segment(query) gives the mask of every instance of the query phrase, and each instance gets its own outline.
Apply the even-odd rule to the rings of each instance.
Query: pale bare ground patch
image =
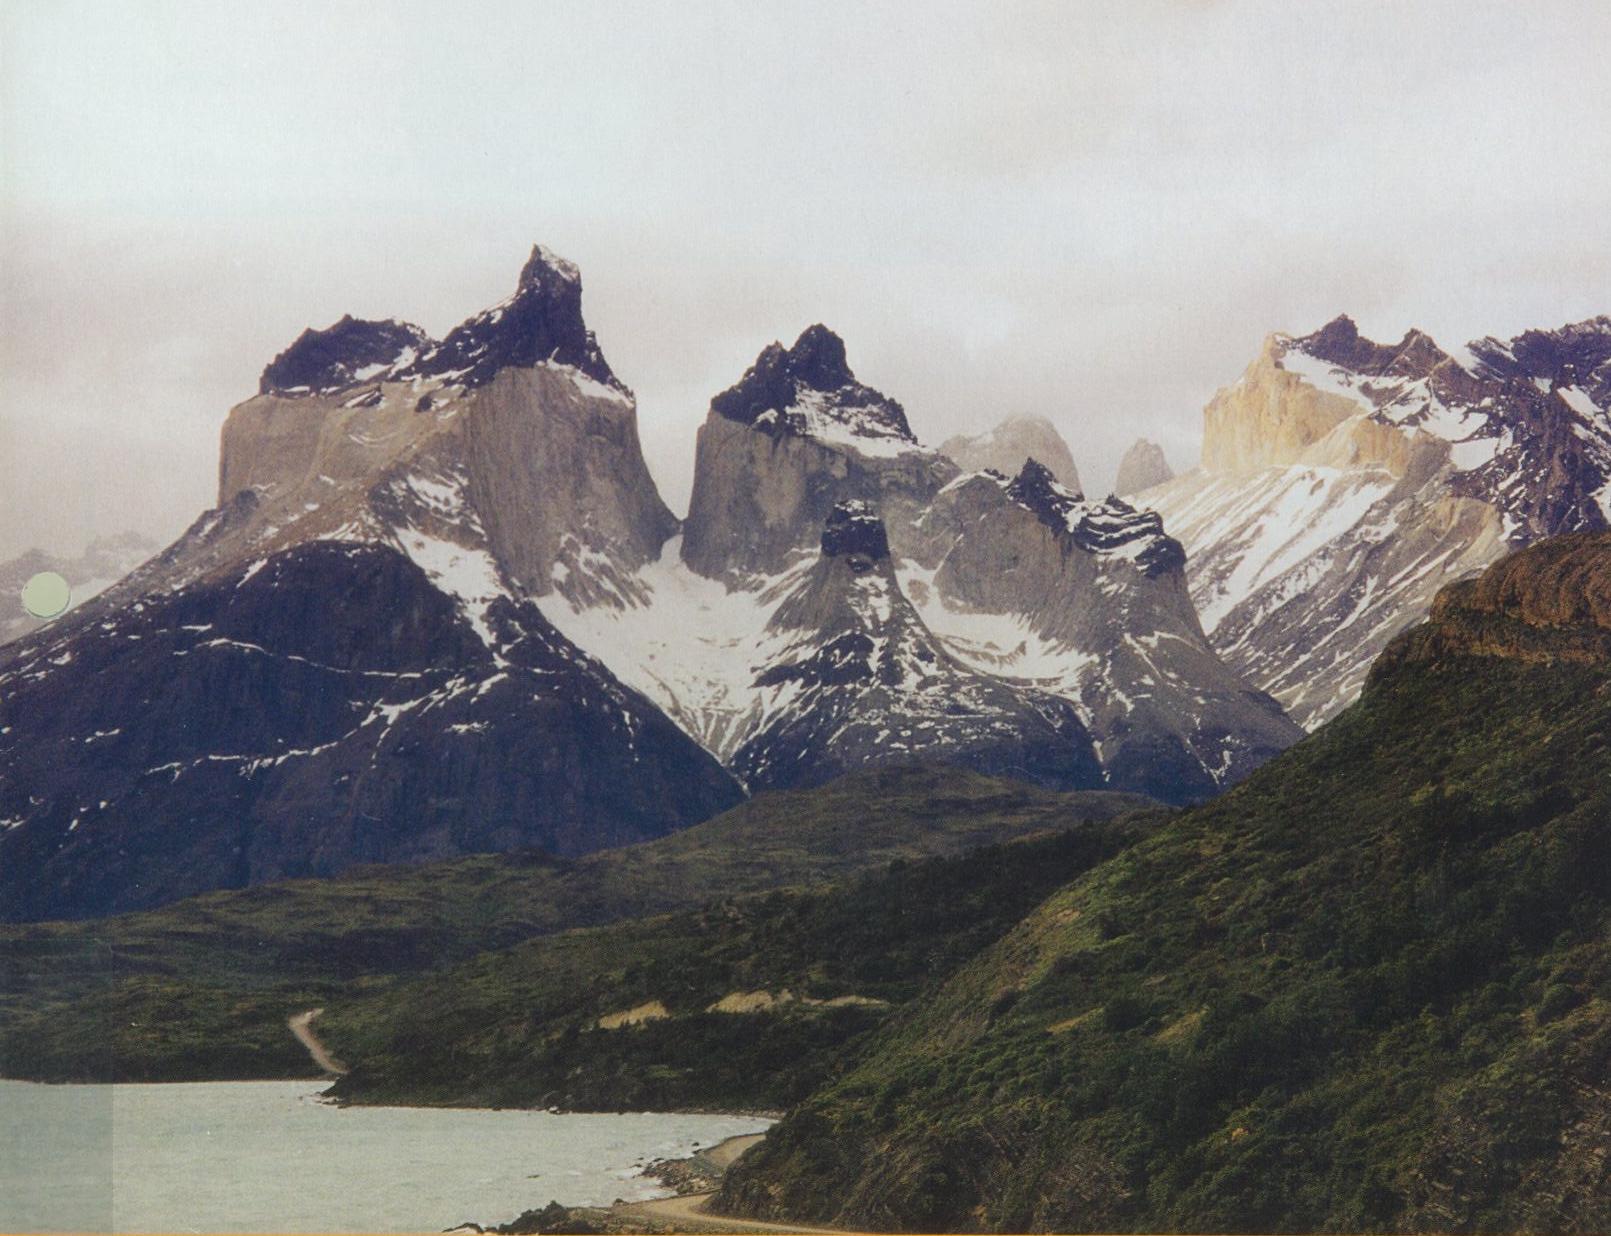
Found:
[[[611,1030],[638,1025],[657,1020],[668,1019],[671,1015],[664,1003],[658,1000],[652,1000],[622,1011],[605,1015],[599,1018],[597,1023],[598,1029]]]

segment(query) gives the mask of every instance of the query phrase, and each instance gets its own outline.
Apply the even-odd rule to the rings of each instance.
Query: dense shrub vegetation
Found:
[[[895,1229],[1207,1230],[1600,1229],[1611,1224],[1603,1157],[1611,1145],[1611,946],[1611,682],[1602,666],[1462,657],[1404,664],[1379,680],[1364,702],[1225,797],[1183,815],[1059,892],[907,1019],[887,1028],[858,1064],[792,1114],[731,1176],[721,1202],[732,1210]]]

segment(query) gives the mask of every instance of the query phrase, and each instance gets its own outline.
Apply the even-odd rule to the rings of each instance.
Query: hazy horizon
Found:
[[[1031,412],[1058,425],[1091,492],[1106,492],[1122,451],[1139,435],[1160,441],[1177,471],[1195,464],[1202,404],[1243,369],[1268,331],[1309,332],[1343,311],[1383,341],[1420,326],[1446,346],[1611,313],[1611,132],[1604,109],[1611,10],[1604,5],[1175,3],[987,6],[312,5],[146,4],[119,9],[13,0],[0,4],[0,313],[0,558],[33,546],[74,553],[92,536],[133,529],[167,541],[215,499],[217,436],[229,407],[254,393],[261,368],[303,330],[352,315],[411,319],[436,335],[507,293],[535,240],[581,265],[587,317],[614,369],[636,392],[648,464],[671,507],[684,510],[698,426],[713,394],[735,381],[763,346],[821,320],[843,335],[859,378],[900,400],[925,443]]]

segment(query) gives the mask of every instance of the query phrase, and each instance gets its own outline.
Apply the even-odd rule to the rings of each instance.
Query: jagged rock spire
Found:
[[[528,367],[547,361],[569,366],[600,382],[620,390],[626,389],[613,373],[582,314],[582,284],[578,267],[539,244],[535,246],[521,271],[514,296],[457,326],[438,346],[425,354],[417,364],[397,376],[451,376],[454,381],[471,387],[483,384],[505,367]]]

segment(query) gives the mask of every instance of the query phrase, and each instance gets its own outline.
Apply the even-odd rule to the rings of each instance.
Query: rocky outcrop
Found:
[[[493,555],[519,588],[539,597],[553,590],[623,605],[625,581],[633,570],[656,557],[678,524],[658,494],[641,452],[634,400],[614,378],[580,316],[581,284],[574,267],[538,246],[524,269],[515,296],[454,330],[439,348],[401,366],[337,390],[289,396],[274,390],[233,408],[222,433],[219,506],[250,489],[262,504],[259,521],[298,536],[373,533],[368,497],[405,491],[443,516],[470,510]],[[335,373],[348,371],[351,359],[325,360]]]
[[[1424,617],[1441,587],[1540,537],[1605,527],[1611,496],[1611,319],[1601,318],[1548,332],[1530,332],[1507,343],[1484,339],[1450,355],[1420,330],[1386,346],[1364,338],[1346,317],[1306,337],[1271,336],[1248,370],[1207,405],[1202,467],[1146,492],[1145,499],[1187,548],[1192,596],[1213,643],[1232,666],[1274,695],[1306,726],[1321,723],[1357,697],[1371,664],[1396,635]]]
[[[1167,482],[1175,476],[1160,446],[1146,439],[1138,439],[1121,458],[1114,489],[1116,496],[1127,497]]]
[[[471,390],[492,380],[509,368],[528,369],[542,364],[569,370],[620,394],[630,394],[612,372],[592,332],[586,328],[581,309],[582,285],[578,267],[538,244],[521,271],[515,293],[510,298],[464,322],[411,363],[398,368],[394,376],[404,381],[415,377],[447,379]]]
[[[1488,657],[1531,662],[1611,663],[1611,532],[1569,534],[1547,540],[1502,559],[1477,576],[1449,584],[1438,593],[1427,622],[1410,630],[1394,642],[1372,670],[1372,681],[1388,680],[1408,663],[1451,664],[1468,657]]]
[[[410,362],[432,344],[428,334],[417,326],[392,320],[359,320],[348,315],[324,330],[308,329],[264,369],[259,386],[259,394],[303,395],[332,393]]]
[[[1040,416],[1020,415],[1007,418],[982,434],[953,436],[940,445],[940,453],[953,460],[966,472],[992,470],[1007,476],[1015,476],[1031,457],[1043,464],[1060,484],[1077,493],[1082,489],[1075,462],[1064,439],[1051,422]]]

